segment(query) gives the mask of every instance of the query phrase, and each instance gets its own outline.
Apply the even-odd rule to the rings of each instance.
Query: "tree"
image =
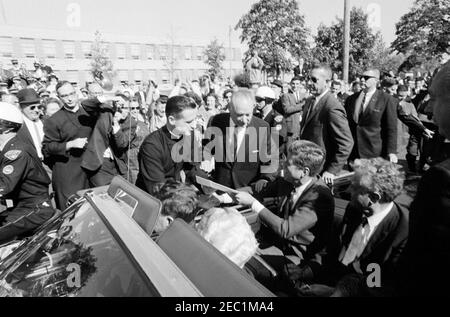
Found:
[[[111,81],[116,76],[116,72],[114,70],[113,64],[109,57],[109,52],[107,44],[103,41],[101,33],[98,31],[96,31],[94,41],[91,47],[91,72],[94,78],[102,79],[105,78],[109,79]]]
[[[403,54],[398,54],[391,52],[390,48],[386,46],[385,42],[383,40],[382,36],[378,34],[375,40],[375,42],[370,55],[369,59],[371,66],[376,68],[383,72],[390,72],[388,71],[398,72],[400,67],[406,58]]]
[[[367,67],[373,67],[374,60],[378,59],[377,53],[386,53],[382,46],[383,41],[380,32],[374,34],[368,23],[368,15],[360,8],[353,7],[350,13],[350,69],[349,67],[350,78],[353,78],[364,71]],[[343,70],[343,54],[344,20],[339,18],[329,27],[323,24],[319,25],[318,33],[315,39],[316,46],[313,50],[313,56],[320,62],[329,63],[333,70],[340,74]]]
[[[252,51],[256,49],[264,62],[268,71],[276,74],[276,78],[280,76],[281,71],[290,71],[292,67],[291,59],[294,58],[298,59],[303,56],[308,49],[307,38],[309,34],[309,30],[305,25],[305,20],[303,15],[299,11],[298,1],[294,0],[260,0],[251,7],[250,11],[241,18],[235,28],[237,31],[240,27],[242,31],[240,38],[242,42],[247,42],[249,49],[246,53],[246,59]]]
[[[401,17],[400,21],[396,25],[396,39],[391,45],[392,49],[407,56],[411,60],[407,63],[411,66],[418,63],[426,63],[438,58],[449,50],[450,44],[450,2],[447,0],[416,0],[413,6],[409,12]]]
[[[222,44],[219,44],[217,39],[215,39],[205,48],[204,54],[206,57],[206,62],[211,68],[207,71],[211,77],[221,77],[223,69],[222,64],[225,59],[225,55],[223,54],[224,48]]]

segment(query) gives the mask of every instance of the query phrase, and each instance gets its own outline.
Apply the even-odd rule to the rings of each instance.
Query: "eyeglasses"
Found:
[[[132,110],[138,110],[141,108],[137,107],[125,107],[121,109]]]
[[[76,91],[71,92],[73,93],[63,95],[59,95],[60,98],[63,99],[73,96],[77,95],[76,94]]]
[[[365,80],[366,81],[367,81],[373,78],[374,79],[376,79],[376,77],[372,76],[362,76],[361,78]]]
[[[256,102],[261,103],[259,102],[265,101],[265,98],[257,97],[255,97]]]
[[[30,106],[29,109],[33,111],[36,110],[42,110],[44,107],[41,105],[37,105],[33,106]]]

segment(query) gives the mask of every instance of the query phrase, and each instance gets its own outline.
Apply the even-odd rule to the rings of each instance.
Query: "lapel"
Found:
[[[296,203],[293,207],[293,209],[296,209],[297,207],[302,201],[305,196],[316,184],[318,180],[319,179],[313,179],[309,185],[307,186],[298,199]]]
[[[22,129],[21,135],[22,133],[22,139],[25,141],[34,148],[34,143],[30,132],[27,125],[24,122],[21,131]]]
[[[398,208],[394,203],[394,206],[388,214],[378,226],[375,231],[372,235],[361,256],[361,259],[365,258],[366,256],[371,254],[373,249],[375,248],[386,239],[389,235],[397,226],[399,219],[399,212]]]
[[[378,90],[376,90],[371,99],[368,105],[365,110],[360,117],[359,120],[360,121],[368,115],[370,116],[372,109],[374,109],[378,101],[381,92]]]
[[[307,117],[310,107],[312,107],[314,105],[312,97],[308,98],[307,102],[306,102],[304,110],[302,114],[301,128],[300,135],[304,133],[303,132],[307,124]],[[309,119],[308,122],[310,121]]]
[[[330,92],[327,92],[320,100],[316,106],[312,111],[307,118],[305,118],[306,122],[304,121],[303,120],[304,124],[303,126],[306,127],[312,120],[321,110],[321,109],[326,102],[329,96]],[[308,115],[309,109],[310,107],[314,106],[313,100],[312,97],[309,101],[309,106],[305,115],[305,117]],[[303,128],[302,131],[303,133]]]

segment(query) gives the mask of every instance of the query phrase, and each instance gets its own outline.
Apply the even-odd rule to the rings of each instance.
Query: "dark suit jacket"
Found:
[[[341,172],[351,153],[354,143],[350,130],[345,110],[336,98],[329,92],[323,96],[308,118],[306,118],[310,108],[314,105],[314,99],[310,98],[307,101],[303,112],[302,127],[300,137],[303,140],[307,140],[315,143],[326,150],[326,159],[324,167],[324,171],[326,171],[336,175]]]
[[[441,296],[449,294],[450,276],[450,166],[450,160],[446,160],[430,169],[423,177],[419,185],[416,197],[411,205],[410,228],[410,234],[401,271],[404,275],[401,285],[406,286],[403,291],[408,295],[418,296]]]
[[[279,140],[280,153],[284,153],[284,145],[286,141],[287,135],[287,129],[286,122],[283,116],[277,111],[273,109],[265,118],[259,117],[265,121],[270,125],[271,129],[277,129],[277,130],[279,134]],[[284,119],[280,122],[277,122],[275,119],[279,116],[280,116]]]
[[[300,119],[301,113],[304,107],[306,99],[303,95],[299,96],[302,98],[298,103],[294,94],[288,93],[281,96],[280,102],[283,110],[282,114],[286,117],[287,133],[288,137],[298,138],[300,134]]]
[[[271,152],[270,129],[269,124],[263,120],[253,116],[247,131],[251,131],[255,133],[247,133],[242,143],[237,156],[232,162],[227,157],[227,153],[233,152],[228,141],[227,129],[230,125],[230,113],[224,113],[215,116],[211,119],[210,126],[220,132],[219,135],[207,135],[206,139],[213,142],[209,143],[217,147],[214,149],[207,147],[208,151],[211,151],[215,155],[216,163],[213,177],[215,181],[223,185],[236,189],[248,186],[262,178],[272,179],[272,175],[276,173],[278,169],[278,162],[275,160],[271,160]],[[275,157],[278,157],[278,153],[274,153]]]
[[[355,272],[351,263],[348,268],[339,262],[339,256],[344,246],[348,247],[355,232],[361,224],[362,214],[361,210],[350,202],[347,208],[338,236],[331,239],[322,273],[329,280],[339,281],[346,276],[354,275],[356,278],[352,281],[355,285],[349,289],[358,289],[357,294],[349,294],[352,295],[383,295],[392,294],[402,254],[406,247],[408,236],[409,211],[398,203],[394,203],[394,206],[388,214],[376,228],[369,240],[359,260],[361,270],[364,274],[362,275]],[[370,264],[378,264],[381,269],[381,277],[382,289],[367,289],[366,277],[373,271],[367,272],[367,266]]]
[[[21,139],[21,140],[29,145],[34,149],[35,149],[36,155],[38,156],[33,140],[28,128],[26,124],[24,123],[17,133],[17,137]]]
[[[259,195],[260,198],[275,197],[280,197],[280,203],[277,209],[278,213],[273,213],[268,210],[263,210],[259,215],[262,222],[267,226],[279,237],[294,245],[301,245],[306,246],[306,251],[304,255],[305,260],[314,260],[321,262],[320,256],[329,240],[332,228],[335,204],[331,191],[321,179],[314,179],[301,195],[294,206],[290,210],[287,205],[294,187],[282,178],[277,178],[274,182],[270,183]]]
[[[350,159],[363,158],[367,158],[386,157],[390,154],[397,154],[397,108],[398,102],[391,96],[378,89],[374,94],[366,109],[359,119],[359,123],[354,121],[354,115],[356,102],[360,94],[354,94],[347,99],[345,106],[350,127],[355,144]]]
[[[80,190],[90,188],[85,171],[81,168],[82,156],[85,149],[72,149],[66,152],[66,146],[67,142],[80,138],[89,138],[96,123],[97,118],[92,113],[91,109],[96,109],[99,105],[98,100],[85,100],[76,114],[63,108],[44,122],[44,138],[42,151],[45,159],[51,162],[53,172],[52,177],[53,187],[55,191],[57,207],[61,209],[65,209],[65,204],[68,198]]]

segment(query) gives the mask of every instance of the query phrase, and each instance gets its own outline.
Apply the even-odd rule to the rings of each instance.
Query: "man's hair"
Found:
[[[352,186],[363,188],[373,193],[377,193],[381,195],[380,203],[389,203],[394,201],[403,191],[404,179],[405,179],[404,174],[397,165],[381,158],[375,158],[371,159],[361,159],[354,161],[353,168],[355,171],[355,175],[353,179]]]
[[[71,83],[69,81],[65,81],[66,80],[62,81],[59,81],[58,84],[57,84],[55,89],[58,94],[58,90],[64,86],[67,85],[71,85],[73,87]]]
[[[299,76],[294,76],[291,81],[292,84],[294,81],[298,81],[303,82],[304,80],[304,78]]]
[[[234,91],[232,89],[228,89],[224,91],[223,94],[223,98],[226,98],[226,96],[228,93],[232,93],[233,95]]]
[[[312,70],[317,69],[321,70],[323,71],[325,75],[327,80],[331,80],[333,75],[332,69],[331,68],[328,64],[322,63],[315,63],[312,68]]]
[[[167,104],[168,100],[168,97],[164,97],[166,96],[162,97],[161,97],[157,99],[155,103],[156,105],[163,104]]]
[[[173,180],[168,180],[160,189],[157,195],[163,205],[161,214],[164,216],[170,216],[175,219],[180,218],[189,223],[193,221],[196,215],[198,204],[198,197],[194,188],[180,182]]]
[[[397,89],[397,93],[403,92],[407,92],[410,90],[404,85],[399,85]]]
[[[255,236],[250,226],[246,220],[237,210],[229,208],[225,209],[218,208],[214,208],[205,213],[201,221],[196,227],[200,235],[239,267],[243,268],[247,261],[256,253],[258,246]]]
[[[167,117],[172,116],[177,116],[183,112],[184,111],[190,109],[196,109],[197,107],[195,101],[191,98],[187,96],[176,96],[169,99],[166,106],[166,113]]]
[[[299,168],[309,168],[311,177],[317,176],[323,169],[324,164],[326,156],[325,151],[319,146],[313,142],[300,140],[301,141],[295,141],[288,147],[288,152],[291,156],[293,163]]]
[[[385,78],[381,83],[381,87],[389,88],[392,87],[397,84],[397,81],[393,78]]]
[[[235,105],[241,100],[245,100],[249,102],[250,104],[254,104],[255,102],[255,96],[252,90],[245,88],[240,88],[239,90],[233,93],[232,100],[231,99],[232,108],[235,108]]]

